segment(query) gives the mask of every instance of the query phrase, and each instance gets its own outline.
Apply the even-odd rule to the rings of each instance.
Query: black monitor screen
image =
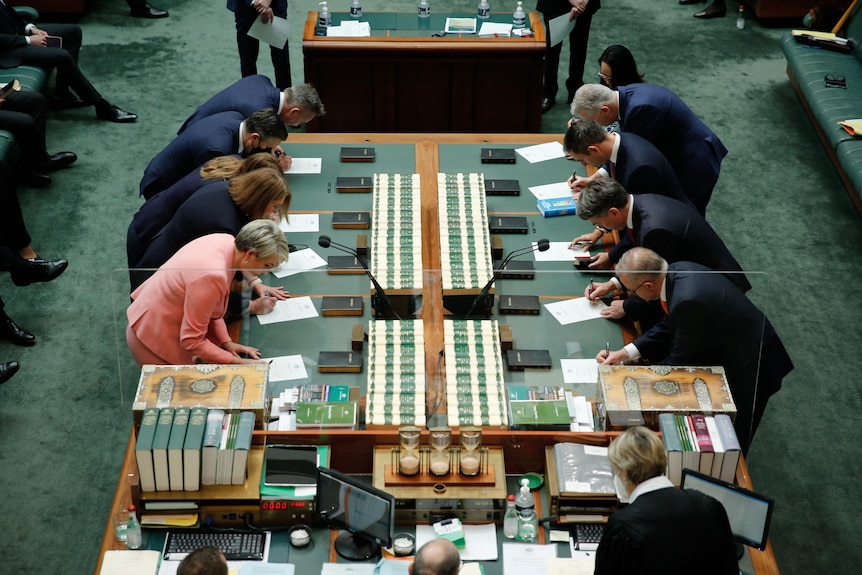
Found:
[[[366,559],[379,552],[379,546],[391,547],[394,521],[394,497],[354,478],[328,468],[320,468],[318,473],[317,492],[317,509],[322,520],[328,524],[345,530],[352,534],[350,541],[345,537],[339,537],[343,542],[336,541],[336,549],[343,558],[358,560]],[[375,544],[374,549],[362,545],[363,541]],[[349,548],[356,545],[359,549]]]
[[[684,469],[681,486],[684,489],[690,489],[702,492],[718,500],[723,506],[727,514],[733,534],[736,540],[752,547],[762,550],[766,545],[768,533],[774,503],[773,499],[753,492],[735,485],[688,469]]]

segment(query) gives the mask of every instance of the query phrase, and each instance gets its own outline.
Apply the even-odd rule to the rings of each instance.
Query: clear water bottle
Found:
[[[515,505],[517,513],[521,513],[525,510],[535,510],[535,499],[528,485],[529,481],[527,478],[522,478],[519,492],[515,500]]]
[[[326,0],[318,4],[322,7],[321,8],[319,13],[318,26],[328,27],[331,26],[331,15],[328,8]]]
[[[362,17],[362,8],[360,0],[353,0],[353,1],[350,7],[350,14],[351,18],[355,18],[357,19]]]
[[[503,522],[503,528],[504,536],[509,539],[514,539],[517,535],[518,531],[519,517],[515,507],[515,496],[510,494],[507,499],[507,506]]]
[[[128,509],[128,519],[126,533],[126,541],[128,549],[137,549],[141,548],[143,544],[142,531],[141,526],[136,515],[136,510],[134,505],[130,505]]]
[[[525,28],[526,20],[526,15],[523,9],[522,1],[518,1],[517,6],[513,14],[513,29],[521,29]]]
[[[736,25],[737,29],[744,29],[745,25],[745,20],[744,5],[740,3],[738,14]]]
[[[428,0],[419,0],[417,9],[417,13],[419,18],[430,18],[430,5]]]
[[[488,19],[490,14],[490,6],[488,0],[480,0],[478,4],[477,13],[477,19]]]
[[[533,509],[526,509],[519,513],[517,537],[517,541],[528,543],[535,543],[537,540],[538,528],[538,517],[536,513]]]

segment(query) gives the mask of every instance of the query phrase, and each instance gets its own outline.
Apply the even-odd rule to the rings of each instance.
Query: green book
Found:
[[[185,441],[186,432],[188,427],[190,408],[184,407],[177,407],[175,411],[167,448],[167,452],[170,490],[175,491],[183,491],[183,452]]]
[[[510,429],[561,430],[570,430],[571,422],[566,400],[519,400],[510,402]]]
[[[298,403],[296,407],[296,423],[297,429],[322,427],[333,428],[354,428],[357,420],[357,402],[323,402],[321,403]]]
[[[155,483],[156,491],[166,491],[170,490],[169,472],[168,467],[167,449],[174,416],[175,408],[171,407],[165,407],[160,410],[153,439],[153,448],[152,446]]]
[[[155,491],[155,482],[152,453],[152,449],[153,439],[159,414],[159,408],[147,408],[143,413],[140,427],[137,431],[137,436],[135,450],[136,459],[140,484],[142,491]]]
[[[201,485],[215,485],[216,481],[217,459],[224,419],[226,414],[223,410],[214,409],[210,409],[207,414],[207,419],[201,453]]]
[[[238,422],[236,428],[233,450],[233,456],[231,484],[236,485],[241,485],[245,482],[247,462],[255,423],[255,413],[246,411],[239,414]]]
[[[201,453],[206,426],[208,411],[207,407],[194,407],[190,411],[188,423],[183,450],[183,488],[187,491],[198,491],[200,487],[201,465]]]

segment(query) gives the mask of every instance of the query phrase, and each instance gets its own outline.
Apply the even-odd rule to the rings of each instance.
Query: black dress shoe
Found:
[[[0,363],[0,384],[5,382],[15,375],[21,365],[16,361],[11,361],[9,362]]]
[[[0,337],[16,345],[23,346],[31,346],[35,344],[36,340],[34,335],[19,326],[9,317],[4,312],[0,317]]]
[[[63,259],[52,261],[47,261],[38,259],[32,260],[24,260],[26,264],[26,268],[17,270],[11,272],[13,283],[17,286],[25,286],[33,283],[46,282],[51,281],[64,272],[68,265],[68,261]]]
[[[136,121],[138,116],[135,114],[127,112],[114,105],[104,102],[96,105],[96,117],[101,120],[111,121],[118,123],[130,123]]]
[[[47,162],[40,167],[46,171],[54,171],[68,167],[76,161],[77,157],[75,153],[67,151],[63,151],[49,156]]]
[[[48,174],[37,172],[26,172],[28,173],[18,174],[16,178],[19,184],[29,187],[40,188],[44,188],[50,186],[52,182],[51,178]]]
[[[553,98],[549,98],[545,97],[547,98],[543,98],[542,103],[541,110],[543,114],[548,112],[555,104],[555,100]]]
[[[143,8],[132,8],[130,13],[131,17],[140,18],[146,18],[150,19],[165,18],[169,16],[168,11],[151,6],[148,4],[144,4]]]
[[[708,19],[722,17],[726,16],[726,7],[722,6],[720,7],[716,7],[715,4],[711,4],[703,10],[694,14],[693,17],[704,19]]]
[[[62,94],[55,94],[51,102],[52,107],[57,110],[71,109],[89,106],[69,91]]]

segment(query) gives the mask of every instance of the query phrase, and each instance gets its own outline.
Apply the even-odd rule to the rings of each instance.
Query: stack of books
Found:
[[[706,416],[701,414],[681,415],[663,413],[658,416],[664,446],[667,451],[668,465],[667,476],[675,486],[680,486],[683,468],[690,469],[733,483],[741,451],[740,445],[730,417],[725,414]]]
[[[357,415],[356,405],[360,394],[360,386],[309,384],[301,386],[285,389],[281,394],[272,399],[268,429],[275,431],[293,431],[298,428],[297,411],[301,405],[314,404],[351,403],[342,410],[338,421],[322,422],[320,427],[344,427],[348,416],[352,422],[350,426],[355,428]],[[309,407],[303,407],[303,419],[308,419]]]
[[[532,386],[510,385],[508,389],[510,430],[552,430],[580,432],[595,431],[595,426],[592,405],[584,396],[575,395],[573,391],[559,386]]]

